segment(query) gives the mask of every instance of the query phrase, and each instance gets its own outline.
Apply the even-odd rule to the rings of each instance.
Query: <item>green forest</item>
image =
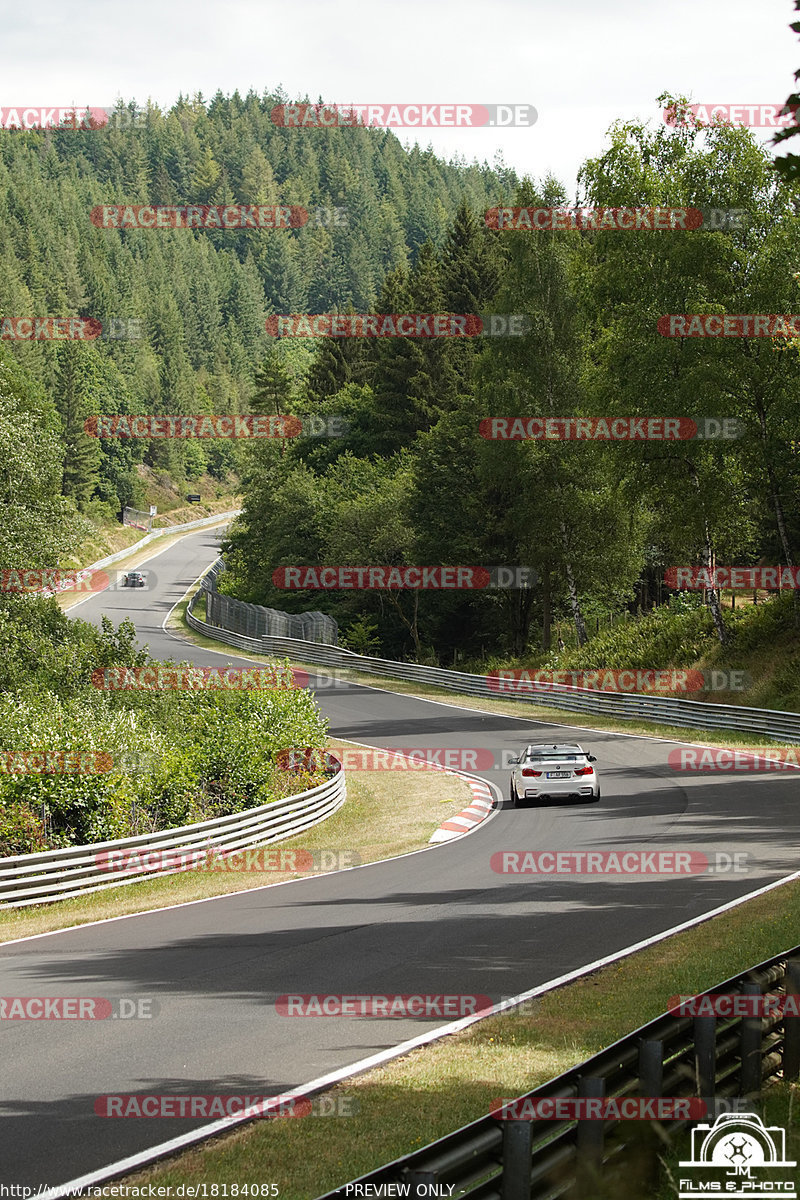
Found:
[[[555,178],[520,180],[501,163],[442,162],[429,150],[405,149],[391,132],[368,128],[294,129],[275,126],[269,113],[286,95],[180,98],[170,111],[119,106],[116,120],[101,128],[0,132],[0,317],[74,317],[103,323],[104,335],[92,341],[5,341],[0,348],[0,424],[6,516],[0,536],[2,566],[53,566],[80,543],[90,521],[114,520],[123,504],[147,504],[141,464],[188,485],[206,473],[244,496],[244,511],[228,537],[221,588],[237,597],[294,612],[322,607],[340,623],[342,643],[354,649],[434,663],[509,661],[550,650],[556,626],[568,621],[579,648],[601,619],[668,600],[664,569],[682,563],[794,563],[798,536],[797,337],[664,337],[658,321],[668,313],[791,313],[798,308],[797,186],[776,174],[771,157],[744,128],[686,118],[672,126],[618,122],[580,173],[580,196],[570,198]],[[276,568],[300,564],[459,564],[531,568],[536,586],[468,592],[407,591],[292,592],[273,585]],[[330,418],[341,435],[244,443],[230,439],[127,439],[86,435],[87,419],[109,413],[187,414],[290,413]],[[456,338],[270,337],[267,317],[302,312],[523,314],[525,331],[514,336]],[[481,422],[493,417],[617,417],[734,419],[741,436],[728,440],[632,441],[491,440],[481,436]],[[498,206],[552,207],[577,204],[592,207],[667,206],[736,213],[695,228],[625,232],[586,228],[551,231],[490,228],[485,213]],[[310,220],[298,229],[98,229],[89,215],[97,205],[300,204]],[[730,633],[714,592],[707,613],[721,644]],[[138,337],[108,337],[113,329],[135,329]],[[686,102],[664,94],[657,103],[685,107]]]
[[[579,203],[590,207],[677,207],[698,209],[709,215],[700,228],[626,233],[619,230],[568,229],[550,232],[491,228],[466,197],[460,202],[442,245],[423,244],[411,265],[387,273],[376,311],[525,314],[522,336],[461,339],[322,338],[305,380],[292,375],[293,338],[282,338],[269,357],[253,401],[268,411],[302,411],[304,405],[346,419],[347,436],[252,448],[243,515],[230,538],[221,588],[242,598],[288,609],[323,607],[337,617],[351,649],[445,665],[525,661],[554,647],[554,622],[568,621],[579,649],[608,618],[668,601],[664,570],[673,564],[795,563],[798,534],[798,338],[794,337],[665,337],[658,322],[668,314],[794,313],[799,306],[797,191],[777,176],[770,157],[744,128],[700,124],[689,115],[672,128],[619,122],[610,132],[608,147],[581,168]],[[539,579],[536,587],[475,592],[292,592],[272,586],[276,565],[433,563],[529,566]],[[727,419],[740,435],[730,439],[614,442],[591,440],[492,440],[481,436],[481,422],[494,417]],[[557,180],[522,181],[512,202],[521,208],[570,204]],[[710,591],[705,626],[721,644],[730,642],[732,621]],[[681,608],[704,604],[704,597],[681,595]],[[681,109],[682,101],[663,95],[658,101]]]
[[[96,443],[82,435],[85,417],[98,413],[247,413],[255,374],[270,345],[264,322],[270,313],[355,308],[372,311],[386,273],[408,266],[425,243],[441,244],[458,202],[466,196],[476,212],[513,194],[517,179],[508,170],[440,162],[431,152],[405,151],[393,133],[371,130],[291,131],[272,124],[270,110],[288,96],[217,96],[211,101],[180,99],[169,112],[120,107],[108,125],[93,129],[0,130],[0,318],[78,317],[103,323],[104,336],[90,342],[5,341],[2,347],[31,382],[43,405],[36,418],[53,413],[61,420],[64,461],[60,492],[84,513],[146,502],[135,466],[140,460],[177,478],[194,479],[205,471],[222,480],[239,464],[238,450],[231,442]],[[89,217],[94,206],[119,203],[300,205],[310,213],[307,225],[291,230],[116,230],[96,228]],[[294,371],[304,375],[313,352],[310,346],[296,347]]]

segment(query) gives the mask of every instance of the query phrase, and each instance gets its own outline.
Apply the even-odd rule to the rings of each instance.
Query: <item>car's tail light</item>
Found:
[[[583,776],[593,774],[593,768],[590,764],[589,766],[574,769],[574,774],[577,776]]]
[[[527,777],[539,777],[542,775],[542,771],[535,770],[531,768],[523,768],[521,772],[522,776]]]

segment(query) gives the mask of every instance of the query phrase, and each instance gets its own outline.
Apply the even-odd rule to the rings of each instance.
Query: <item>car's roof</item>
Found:
[[[580,745],[575,743],[565,744],[529,744],[526,748],[526,755],[530,756],[536,754],[584,754],[586,753]]]

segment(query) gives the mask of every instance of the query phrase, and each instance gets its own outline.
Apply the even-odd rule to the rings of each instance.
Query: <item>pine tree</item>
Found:
[[[92,357],[93,349],[75,341],[66,341],[58,346],[56,353],[56,367],[53,400],[63,426],[64,454],[62,492],[65,496],[73,498],[80,508],[84,506],[92,494],[98,479],[101,456],[98,438],[85,434],[84,422],[92,413],[95,397],[95,371]]]
[[[220,167],[215,159],[210,146],[206,144],[199,160],[196,164],[191,184],[194,203],[211,203],[215,190],[220,179]]]
[[[252,394],[250,404],[253,412],[270,415],[283,415],[292,410],[293,390],[291,377],[285,365],[276,352],[272,351],[263,360],[255,375],[255,388]]]

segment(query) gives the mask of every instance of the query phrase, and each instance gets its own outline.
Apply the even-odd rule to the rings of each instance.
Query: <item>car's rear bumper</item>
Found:
[[[533,788],[527,787],[519,792],[520,798],[525,799],[533,799],[545,797],[556,798],[578,797],[591,798],[595,796],[599,789],[599,784],[580,784],[576,781],[554,781],[548,786],[544,785]]]

